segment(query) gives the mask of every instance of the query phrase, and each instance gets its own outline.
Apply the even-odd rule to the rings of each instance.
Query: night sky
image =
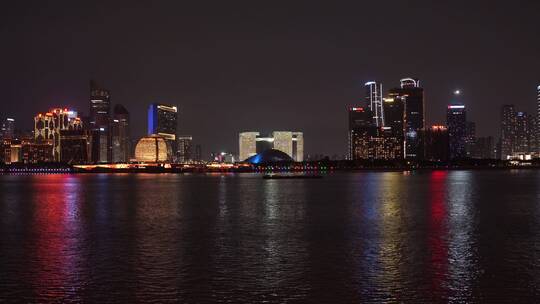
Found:
[[[121,103],[131,112],[132,134],[138,137],[146,132],[146,112],[149,102],[161,102],[179,105],[181,113],[180,134],[192,134],[196,143],[202,144],[205,156],[212,151],[238,152],[238,132],[252,130],[268,131],[277,130],[304,131],[306,153],[346,154],[347,107],[361,102],[364,95],[364,81],[381,80],[385,91],[398,85],[400,77],[419,77],[426,93],[427,124],[444,123],[446,107],[454,89],[461,88],[469,120],[476,121],[479,135],[499,135],[500,105],[513,102],[519,109],[533,113],[536,105],[536,87],[540,82],[540,1],[486,1],[481,3],[425,1],[358,1],[339,4],[333,0],[320,5],[313,1],[297,2],[251,1],[247,2],[219,1],[190,3],[186,1],[105,2],[93,1],[82,5],[79,1],[11,1],[3,4],[0,14],[0,91],[0,116],[15,117],[19,128],[31,129],[34,114],[56,106],[75,108],[78,112],[89,112],[89,79],[93,79],[112,92],[112,104]]]

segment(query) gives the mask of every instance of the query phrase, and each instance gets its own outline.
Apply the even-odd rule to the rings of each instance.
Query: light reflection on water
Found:
[[[257,174],[162,175],[126,174],[15,176],[0,176],[0,300],[19,300],[25,302],[54,302],[75,301],[98,302],[172,301],[191,302],[354,302],[536,302],[540,288],[540,246],[537,240],[540,235],[540,175],[534,170],[516,171],[454,171],[343,173],[331,174],[320,180],[264,180]]]

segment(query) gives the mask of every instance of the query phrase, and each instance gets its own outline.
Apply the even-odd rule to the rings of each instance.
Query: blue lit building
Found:
[[[148,113],[148,136],[153,134],[161,136],[166,139],[175,142],[177,134],[178,116],[177,106],[154,103],[149,106]]]

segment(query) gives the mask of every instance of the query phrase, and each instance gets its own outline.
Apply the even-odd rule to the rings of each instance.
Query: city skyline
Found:
[[[237,133],[245,129],[261,130],[290,129],[302,130],[306,136],[306,152],[342,155],[347,144],[347,126],[342,117],[343,110],[356,104],[364,95],[366,81],[376,79],[386,88],[396,87],[399,79],[409,76],[421,78],[426,94],[426,125],[445,123],[444,109],[456,88],[463,90],[468,116],[476,121],[478,136],[499,136],[497,119],[502,105],[510,103],[529,113],[534,113],[540,66],[536,57],[540,43],[533,38],[539,22],[534,13],[538,3],[522,3],[518,5],[491,4],[489,12],[480,4],[431,4],[430,14],[426,14],[421,7],[397,2],[390,6],[373,3],[362,3],[330,7],[313,4],[309,6],[291,5],[289,12],[283,12],[278,6],[261,8],[232,6],[204,8],[192,3],[186,10],[174,4],[148,9],[141,7],[124,8],[111,3],[106,10],[92,6],[61,2],[48,5],[36,3],[25,5],[9,3],[2,26],[3,32],[10,43],[0,51],[4,58],[12,58],[5,63],[0,85],[4,93],[0,108],[1,116],[16,117],[22,128],[30,129],[32,122],[24,119],[34,115],[36,110],[58,106],[74,108],[87,114],[87,80],[96,79],[112,93],[111,104],[123,104],[130,112],[133,122],[132,136],[139,137],[145,134],[145,127],[135,122],[144,118],[147,105],[154,102],[177,104],[181,117],[180,133],[192,135],[208,151],[235,151]],[[398,21],[401,14],[408,14],[407,31],[403,31]],[[371,28],[369,48],[358,36]],[[236,22],[225,22],[225,12],[236,12]],[[385,11],[385,20],[369,15],[370,11]],[[388,47],[389,36],[394,42],[406,48]],[[417,43],[408,44],[410,32],[414,32]],[[15,27],[22,18],[26,21],[24,27]],[[213,136],[218,129],[228,136]],[[93,45],[107,46],[95,52]],[[279,115],[280,124],[276,125],[274,117]],[[492,32],[484,32],[485,26],[492,28]],[[516,71],[510,74],[500,71]]]
[[[131,141],[142,138],[146,135],[159,134],[165,137],[176,137],[184,131],[178,129],[178,125],[182,118],[176,105],[160,103],[149,103],[147,111],[145,124],[147,124],[146,133],[140,136],[136,135],[132,139],[129,135],[132,126],[129,123],[129,112],[122,104],[115,104],[113,111],[112,107],[113,103],[110,100],[111,91],[99,87],[95,81],[91,79],[90,84],[89,110],[90,116],[82,116],[84,120],[83,122],[88,130],[94,130],[102,132],[110,127],[113,133],[119,131],[114,131],[118,122],[117,111],[121,111],[123,115],[127,115],[127,117],[123,118],[125,126],[123,127],[127,133],[127,137],[123,139],[124,143],[121,153],[127,156],[120,157],[122,161],[129,161],[130,147]],[[388,133],[392,129],[392,133],[395,135],[396,126],[390,127],[394,121],[398,122],[398,126],[402,123],[394,117],[392,115],[397,102],[402,104],[403,108],[406,103],[401,95],[409,96],[409,99],[417,93],[411,92],[407,92],[407,89],[413,89],[417,88],[420,91],[418,109],[424,108],[420,113],[425,116],[425,102],[423,94],[424,89],[420,83],[420,79],[407,77],[400,79],[400,86],[395,88],[391,88],[386,91],[382,90],[382,83],[373,81],[369,81],[364,84],[365,94],[364,98],[357,102],[357,107],[349,107],[349,120],[350,120],[351,111],[355,112],[367,110],[367,122],[375,127],[378,123],[380,128],[388,129]],[[468,107],[463,100],[463,90],[458,88],[452,92],[452,98],[449,99],[447,106],[446,118],[444,123],[437,123],[431,124],[425,123],[425,117],[419,119],[416,125],[421,126],[423,121],[425,131],[434,126],[439,126],[444,125],[450,128],[450,159],[455,158],[452,154],[452,127],[449,122],[449,110],[463,109],[467,108],[468,113]],[[459,136],[464,138],[461,140],[468,141],[465,137],[470,135],[466,131],[470,124],[473,128],[471,140],[475,141],[475,138],[499,138],[504,146],[504,117],[501,118],[496,129],[491,131],[495,136],[490,135],[486,136],[479,136],[476,132],[476,124],[475,120],[468,117],[462,122],[461,131],[463,134]],[[107,100],[107,104],[106,108],[107,116],[110,122],[104,129],[103,126],[96,128],[95,118],[94,117],[96,98],[95,94],[96,90],[102,90],[104,95]],[[174,117],[171,117],[175,122],[167,128],[175,128],[168,131],[170,135],[158,132],[157,125],[153,125],[158,121],[158,111],[163,111],[164,108],[167,111],[172,111]],[[9,132],[21,132],[20,135],[28,133],[33,130],[24,129],[20,128],[14,117],[5,115],[5,117],[0,117],[2,120],[2,129],[7,128],[5,124],[10,123]],[[371,87],[376,85],[377,97],[381,113],[388,110],[388,118],[383,120],[383,114],[379,123],[377,120],[377,114],[371,111],[373,104],[373,90]],[[524,116],[529,117],[533,121],[526,123],[530,126],[527,132],[538,132],[534,122],[537,118],[535,111],[531,111],[532,115],[525,111],[518,111],[519,116]],[[112,160],[100,160],[94,159],[93,162],[109,162],[118,157],[112,155],[119,152],[112,152],[113,146],[118,145],[113,143],[113,137],[111,134],[108,145],[112,151],[108,151],[105,147],[105,154],[111,154],[105,157]],[[348,142],[340,155],[334,154],[339,159],[351,159],[351,140],[349,135]],[[466,157],[470,157],[471,151],[467,150],[465,155],[465,146],[469,144],[464,142],[462,144],[463,153],[462,151],[461,156],[456,158]],[[536,105],[540,110],[540,84],[536,89],[537,96]],[[66,110],[76,115],[86,113],[73,108],[64,108]],[[240,150],[234,150],[234,148],[230,150],[223,149],[218,151],[231,151],[238,156],[242,154]],[[305,157],[324,154],[319,154],[303,150]],[[171,146],[172,150],[176,151],[176,139],[171,142]],[[404,136],[404,147],[407,147],[406,140],[407,136],[402,134],[397,136]],[[89,153],[98,155],[103,153],[95,151]],[[395,108],[399,111],[407,112],[406,107],[399,110]],[[534,152],[537,146],[531,146]],[[500,106],[504,109],[508,104]],[[349,121],[349,132],[351,127],[351,122]],[[404,129],[408,122],[405,120]],[[510,104],[510,106],[515,107],[515,104]],[[51,107],[52,112],[56,107]],[[407,148],[404,148],[405,156]],[[387,126],[384,126],[386,120]],[[57,109],[62,109],[62,106]],[[383,108],[387,110],[382,111]],[[265,132],[269,134],[272,132]],[[528,148],[529,144],[525,146]],[[405,158],[412,158],[410,156]],[[403,118],[407,116],[406,114]],[[174,153],[179,153],[179,151]]]

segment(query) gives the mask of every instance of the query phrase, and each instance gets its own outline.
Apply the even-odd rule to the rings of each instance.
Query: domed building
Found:
[[[171,153],[171,149],[168,145],[166,141],[163,137],[156,135],[150,135],[140,139],[137,144],[135,150],[135,157],[138,162],[165,162],[169,161]]]
[[[281,151],[274,149],[269,149],[257,154],[252,156],[246,159],[245,162],[248,162],[252,164],[260,164],[275,163],[294,162],[294,160],[287,154]]]

